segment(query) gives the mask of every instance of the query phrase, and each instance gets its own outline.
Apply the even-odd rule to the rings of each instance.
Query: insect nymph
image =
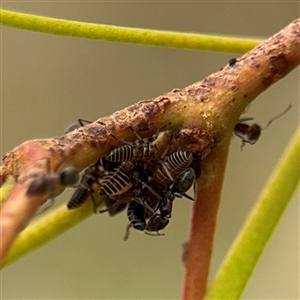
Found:
[[[88,196],[95,195],[96,189],[98,196],[105,197],[106,208],[101,210],[100,213],[107,212],[112,216],[123,210],[127,207],[127,215],[129,222],[126,233],[125,240],[129,236],[129,228],[133,228],[151,235],[157,235],[161,236],[160,231],[166,228],[170,221],[172,215],[173,203],[176,197],[184,197],[194,201],[194,199],[186,194],[187,190],[192,186],[195,181],[195,174],[192,165],[194,161],[194,157],[192,153],[188,151],[177,151],[170,154],[166,155],[169,150],[169,145],[164,147],[163,144],[169,143],[170,133],[169,131],[160,140],[159,135],[164,127],[158,130],[155,134],[147,138],[143,138],[130,127],[130,128],[137,138],[134,142],[129,142],[121,140],[112,135],[115,140],[123,142],[124,145],[116,148],[109,153],[104,157],[85,169],[77,189],[70,200],[67,205],[70,210],[79,207],[87,200]],[[78,127],[82,126],[83,122],[80,122]],[[74,126],[71,126],[69,130],[73,130]]]
[[[101,180],[109,171],[111,171],[117,167],[115,163],[111,163],[107,164],[107,163],[104,159],[100,159],[95,163],[91,165],[85,169],[81,178],[79,185],[73,194],[67,205],[68,209],[74,209],[79,207],[87,200],[88,196],[91,196],[94,202],[94,204],[96,207],[95,200],[92,195],[94,191],[95,186],[100,186]]]
[[[155,170],[152,176],[154,182],[159,185],[164,185],[168,184],[174,180],[181,173],[190,166],[193,160],[193,158],[192,153],[191,153],[187,151],[177,151],[170,155],[162,162],[160,167]]]
[[[129,127],[138,139],[134,142],[127,142],[119,139],[113,136],[116,140],[121,141],[127,145],[125,145],[117,148],[110,152],[106,157],[107,161],[118,162],[123,162],[135,160],[141,160],[145,161],[150,160],[155,157],[158,151],[155,144],[152,143],[158,138],[160,132],[161,132],[164,127],[158,130],[152,137],[146,138],[142,138],[134,131],[132,127]]]

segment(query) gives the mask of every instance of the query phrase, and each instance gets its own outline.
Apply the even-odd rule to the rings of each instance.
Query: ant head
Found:
[[[256,143],[260,136],[262,129],[259,124],[258,126],[258,124],[256,124],[256,123],[251,126],[249,131],[247,135],[248,139],[248,141],[251,145],[252,144]]]
[[[75,123],[72,123],[65,128],[64,133],[65,134],[66,134],[77,129],[81,127],[81,125],[77,122],[73,122]]]
[[[77,170],[73,167],[67,167],[59,174],[59,178],[61,183],[66,186],[71,186],[77,184],[79,180],[79,174]]]
[[[259,125],[255,123],[251,125],[244,123],[240,122],[236,124],[233,131],[236,136],[242,139],[242,145],[244,145],[244,143],[248,143],[252,145],[256,143],[260,136],[262,129]],[[241,122],[243,120],[242,118]]]

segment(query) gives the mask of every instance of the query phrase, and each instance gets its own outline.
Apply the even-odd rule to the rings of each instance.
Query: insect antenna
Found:
[[[270,126],[271,123],[275,120],[281,117],[285,114],[291,109],[292,105],[293,104],[289,104],[289,105],[284,111],[270,119],[266,125],[260,130],[263,130]]]

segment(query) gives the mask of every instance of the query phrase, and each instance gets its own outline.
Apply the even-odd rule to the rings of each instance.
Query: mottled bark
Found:
[[[8,176],[14,176],[16,183],[13,192],[1,210],[1,218],[0,233],[2,242],[0,248],[1,262],[21,229],[26,225],[42,203],[51,195],[60,193],[64,187],[60,185],[51,184],[50,188],[41,189],[35,194],[26,194],[29,184],[38,177],[46,178],[50,176],[54,178],[67,166],[74,166],[79,172],[120,144],[111,134],[123,140],[132,141],[135,137],[129,127],[130,125],[141,137],[149,137],[158,129],[164,126],[174,134],[169,142],[171,152],[181,150],[189,150],[198,155],[202,162],[203,174],[198,182],[198,195],[193,218],[192,229],[185,257],[186,273],[186,287],[184,291],[184,299],[200,299],[205,291],[217,213],[230,136],[239,116],[253,99],[278,80],[282,78],[300,63],[300,20],[296,20],[280,32],[264,42],[254,49],[235,61],[232,61],[221,70],[200,81],[182,89],[176,89],[154,99],[145,100],[65,135],[49,139],[27,141],[14,149],[3,157],[3,166],[0,178],[3,184]],[[201,206],[201,193],[210,201]],[[220,166],[218,170],[218,159],[214,160],[220,152]]]

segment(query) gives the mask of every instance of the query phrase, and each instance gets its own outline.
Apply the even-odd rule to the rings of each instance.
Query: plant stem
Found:
[[[170,151],[187,150],[197,154],[203,159],[211,152],[225,144],[235,125],[239,116],[248,104],[257,96],[300,64],[300,20],[296,20],[278,33],[251,51],[236,60],[234,64],[227,65],[220,71],[202,80],[182,89],[175,89],[170,92],[153,99],[141,101],[108,117],[102,118],[91,124],[78,129],[63,136],[50,139],[31,140],[20,145],[4,156],[0,182],[4,183],[11,176],[17,179],[14,190],[1,209],[0,238],[2,242],[0,249],[0,260],[3,261],[8,250],[19,233],[30,220],[42,203],[53,194],[58,195],[62,190],[62,186],[53,184],[47,191],[34,195],[26,193],[34,178],[44,179],[48,177],[56,178],[59,174],[55,167],[62,162],[61,168],[71,166],[80,171],[108,153],[113,148],[120,145],[111,135],[127,141],[133,140],[131,127],[144,136],[149,136],[164,126],[172,132],[177,131],[170,143]],[[50,169],[57,172],[50,173],[45,164],[40,163],[45,160],[49,160]],[[210,253],[210,242],[208,242],[206,251],[208,259]],[[210,225],[210,233],[213,234],[213,221]],[[31,26],[36,27],[33,15]],[[227,148],[222,155],[227,155]],[[15,15],[11,13],[12,21]]]
[[[236,53],[244,53],[255,47],[261,40],[249,39],[198,34],[173,32],[135,28],[99,24],[95,24],[58,19],[33,15],[29,14],[15,12],[1,9],[0,11],[1,17],[1,24],[6,26],[51,34],[92,39],[152,46],[168,47],[186,49]]]
[[[0,209],[4,203],[8,198],[12,191],[15,183],[14,179],[11,177],[9,177],[5,182],[0,189]]]
[[[239,299],[265,247],[280,219],[284,211],[291,199],[299,184],[300,174],[300,164],[299,160],[300,146],[300,127],[299,127],[284,153],[272,176],[262,192],[257,203],[240,233],[224,260],[213,282],[204,299]]]
[[[5,261],[4,264],[6,266],[18,259],[19,259],[26,255],[30,252],[40,247],[49,241],[55,238],[59,235],[78,224],[93,214],[94,210],[93,201],[89,198],[80,208],[69,211],[65,205],[60,207],[51,213],[44,216],[40,219],[32,224],[21,233],[16,240],[11,251],[10,252]],[[103,204],[102,205],[97,208],[100,208]]]
[[[210,262],[211,258],[215,228],[217,219],[217,214],[221,197],[222,188],[226,165],[230,140],[230,135],[220,146],[215,148],[206,158],[201,165],[202,172],[203,174],[197,182],[197,199],[194,206],[190,232],[189,242],[185,245],[184,254],[185,273],[182,299],[188,300],[191,299],[201,299],[205,292],[209,273]]]

